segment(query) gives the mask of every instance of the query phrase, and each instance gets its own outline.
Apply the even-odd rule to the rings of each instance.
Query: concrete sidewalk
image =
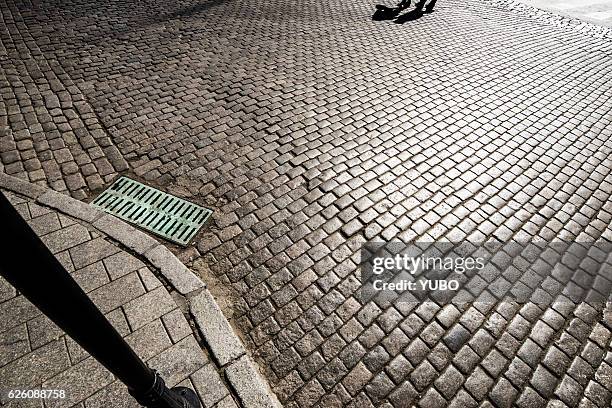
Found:
[[[160,373],[169,386],[182,385],[197,390],[204,407],[269,407],[277,404],[244,348],[203,283],[158,242],[124,223],[71,198],[0,173],[0,188],[43,241],[141,358]],[[81,408],[114,407],[138,407],[137,403],[128,395],[126,387],[48,319],[4,280],[0,279],[0,405],[8,407],[77,407]],[[8,395],[10,390],[42,389],[64,390],[66,398],[50,399],[11,399]]]

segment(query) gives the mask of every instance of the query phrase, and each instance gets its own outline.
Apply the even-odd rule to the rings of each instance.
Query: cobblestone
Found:
[[[191,335],[177,343],[162,353],[149,360],[148,363],[152,368],[157,370],[170,387],[177,385],[191,374],[197,371],[204,366],[207,360],[200,347]]]
[[[41,314],[32,304],[23,297],[19,296],[20,297],[14,297],[0,304],[0,311],[5,318],[0,321],[0,332],[4,332],[29,320]]]
[[[131,345],[134,350],[142,359],[147,360],[155,356],[171,346],[172,343],[160,319],[154,321],[136,330],[126,337],[126,341]]]
[[[203,406],[207,408],[214,406],[214,404],[220,401],[229,394],[221,380],[219,375],[213,366],[209,364],[195,372],[192,376],[196,384],[198,384],[196,389],[200,396]]]
[[[610,393],[603,382],[608,369],[601,351],[609,347],[609,316],[601,307],[585,313],[566,301],[514,306],[492,304],[487,298],[464,309],[404,304],[394,300],[359,304],[358,251],[365,240],[524,238],[531,240],[557,238],[588,241],[611,238],[610,85],[610,41],[556,24],[538,21],[479,0],[447,0],[432,14],[403,25],[371,21],[372,3],[366,1],[315,3],[274,0],[205,3],[192,1],[140,3],[63,2],[59,7],[44,1],[33,8],[8,0],[3,3],[1,39],[7,57],[0,61],[9,86],[2,88],[1,108],[7,111],[0,143],[0,170],[83,199],[125,170],[216,209],[214,220],[194,243],[202,260],[234,296],[232,316],[285,406],[337,404],[360,407],[411,404],[461,406],[501,406],[510,397],[518,407],[546,406],[556,398],[574,402],[574,381],[585,389],[579,403],[609,407]],[[89,262],[74,253],[81,243],[76,224],[70,237],[52,236],[56,223],[48,218],[39,228],[48,229],[60,259],[75,270]],[[131,249],[152,250],[158,243],[120,228],[106,215],[93,224]],[[0,314],[20,309],[13,322],[0,321],[0,333],[14,328],[37,316],[11,290],[1,291]],[[517,278],[532,265],[529,257],[497,253],[496,260],[507,280]],[[559,274],[603,262],[601,257],[588,252],[566,256]],[[124,275],[105,260],[109,278],[130,279],[138,293],[151,292],[139,270]],[[169,329],[180,312],[164,308],[160,313],[174,343],[184,341],[185,328]],[[89,289],[121,314],[129,297],[115,303],[101,295],[106,285],[98,274]],[[439,381],[446,373],[461,374],[466,380],[459,388]],[[106,397],[93,395],[91,404],[102,404]],[[38,188],[30,187],[30,196],[43,194]],[[218,405],[235,404],[227,396]]]
[[[127,388],[117,380],[115,382],[99,391],[90,397],[85,402],[85,406],[88,408],[101,408],[111,406],[118,408],[137,408],[140,406],[133,398],[126,398],[127,392]]]
[[[573,2],[559,2],[558,4],[531,0],[488,0],[493,3],[544,22],[560,27],[571,28],[590,35],[607,38],[612,37],[610,5],[604,0],[598,1],[594,4],[589,2],[585,3],[579,1]]]

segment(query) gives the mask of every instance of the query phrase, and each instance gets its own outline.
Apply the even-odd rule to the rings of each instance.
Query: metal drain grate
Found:
[[[105,191],[92,202],[94,206],[173,242],[186,246],[212,213],[212,210],[202,207],[125,177],[120,177],[111,187]]]

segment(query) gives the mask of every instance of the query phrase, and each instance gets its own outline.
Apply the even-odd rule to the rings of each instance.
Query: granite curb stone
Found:
[[[94,227],[112,238],[118,241],[130,249],[141,255],[143,255],[150,249],[159,244],[158,241],[139,231],[113,216],[107,214],[97,220],[93,224]]]
[[[41,204],[60,210],[64,213],[89,223],[94,223],[97,219],[102,217],[104,213],[85,203],[74,199],[64,194],[52,190],[48,190],[38,197],[37,201]]]
[[[151,249],[143,254],[153,265],[160,269],[162,274],[166,277],[177,291],[183,295],[186,295],[195,291],[205,288],[205,284],[169,251],[165,246],[160,244]]]
[[[190,304],[191,312],[194,317],[196,322],[206,341],[210,345],[217,360],[222,367],[227,365],[238,358],[246,354],[246,351],[238,337],[233,331],[228,321],[224,318],[222,313],[209,291],[205,289],[199,294],[190,299]]]
[[[226,368],[226,375],[232,385],[237,393],[243,405],[246,407],[268,408],[281,406],[274,395],[271,391],[266,391],[266,383],[255,368],[254,364],[248,356],[244,355]]]
[[[9,190],[14,191],[31,198],[36,199],[47,191],[47,189],[38,185],[33,184],[12,176],[5,174],[7,173],[0,172],[0,186]]]

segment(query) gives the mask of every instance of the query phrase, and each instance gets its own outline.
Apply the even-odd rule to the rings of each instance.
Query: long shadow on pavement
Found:
[[[423,11],[418,9],[414,9],[396,18],[394,22],[397,24],[403,24],[409,21],[414,21],[420,18],[424,15]]]

